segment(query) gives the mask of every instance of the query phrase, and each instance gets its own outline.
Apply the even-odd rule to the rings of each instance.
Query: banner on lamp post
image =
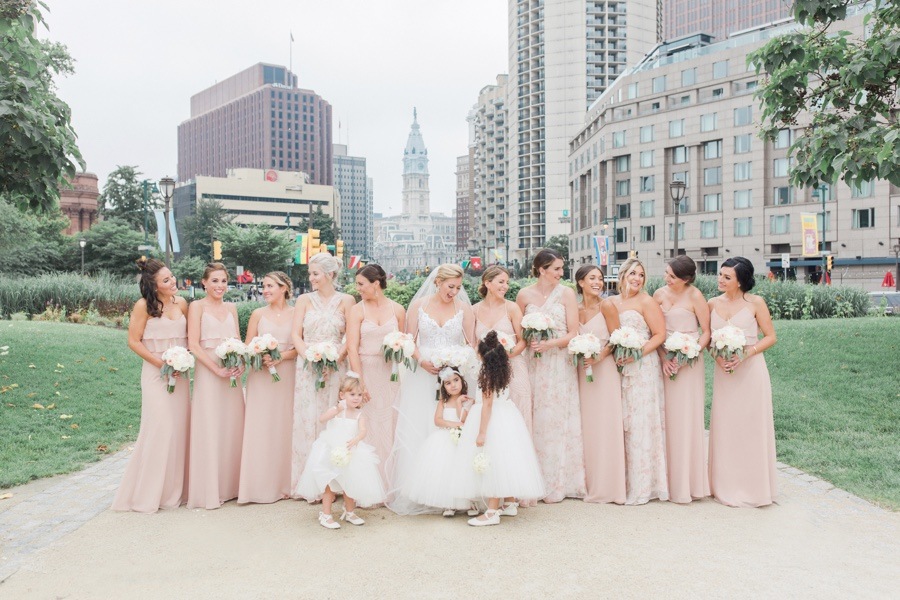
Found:
[[[801,213],[801,238],[802,257],[815,257],[820,255],[819,248],[819,234],[817,220],[817,215],[814,213]]]
[[[596,261],[599,266],[604,267],[608,266],[608,252],[609,236],[594,236],[593,239]]]

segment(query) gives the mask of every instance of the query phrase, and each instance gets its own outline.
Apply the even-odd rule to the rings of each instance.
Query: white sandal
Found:
[[[517,502],[511,502],[502,505],[500,509],[500,516],[516,516],[518,511],[519,503]]]
[[[320,525],[329,529],[337,529],[341,527],[340,524],[334,521],[331,514],[327,514],[320,512],[318,518]]]
[[[494,525],[500,524],[500,509],[493,509],[495,510],[488,509],[482,516],[486,518],[476,517],[468,520],[468,524],[476,527]]]
[[[349,511],[344,510],[339,520],[346,521],[357,526],[363,525],[365,522],[362,518],[358,517],[353,511],[347,512]]]

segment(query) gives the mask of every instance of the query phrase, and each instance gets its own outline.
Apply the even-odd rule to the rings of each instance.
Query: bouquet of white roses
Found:
[[[498,341],[503,348],[509,353],[515,348],[516,342],[514,336],[510,336],[509,334],[495,330],[493,330],[497,336]],[[482,336],[482,340],[490,331],[490,330]]]
[[[642,358],[642,350],[644,342],[643,338],[633,327],[627,326],[621,326],[610,334],[609,344],[613,347],[613,355],[617,359],[632,357],[637,362]],[[617,366],[618,371],[622,374],[624,367],[622,366]]]
[[[174,393],[176,381],[174,376],[175,372],[186,373],[195,366],[195,360],[192,354],[185,348],[181,346],[173,346],[163,352],[161,358],[164,363],[160,369],[161,375],[167,378],[167,390],[169,394]]]
[[[528,342],[536,341],[540,342],[551,338],[554,333],[549,319],[541,313],[537,312],[525,315],[522,319],[521,324],[523,331],[523,338]],[[534,357],[541,357],[541,352],[535,352]]]
[[[338,350],[334,344],[329,342],[321,342],[308,346],[304,354],[306,367],[317,373],[316,390],[325,388],[325,372],[327,368],[335,372],[338,368],[338,360],[339,354]]]
[[[483,474],[487,472],[490,468],[490,459],[483,450],[474,456],[473,461],[473,467],[474,471],[478,474]]]
[[[580,359],[583,362],[585,358],[593,358],[599,355],[603,348],[601,340],[592,334],[588,333],[578,335],[571,339],[568,345],[568,351],[572,356],[576,368]],[[594,381],[592,369],[592,365],[585,365],[586,382],[591,383]]]
[[[667,360],[675,359],[680,366],[687,365],[692,365],[699,358],[701,349],[698,341],[693,335],[681,332],[673,332],[664,343],[664,349],[667,351],[665,356]],[[670,376],[670,380],[674,380],[678,373],[674,373]]]
[[[247,354],[247,346],[238,339],[234,338],[227,338],[214,350],[224,368],[235,368],[242,365]],[[230,376],[230,387],[237,387],[236,377]]]
[[[747,343],[746,337],[741,329],[732,325],[727,325],[712,332],[710,348],[710,353],[715,357],[721,357],[725,360],[730,361],[736,356],[739,358],[743,357],[744,347]],[[731,374],[734,370],[728,370]]]
[[[469,346],[448,346],[438,350],[432,357],[432,363],[438,368],[449,367],[458,369],[462,373],[474,374],[477,369],[477,363],[475,351]]]
[[[248,346],[248,354],[250,365],[257,371],[262,369],[264,356],[269,355],[272,360],[281,360],[281,355],[278,341],[271,333],[266,333],[261,336],[257,336],[252,339]],[[268,370],[272,377],[272,382],[279,382],[281,379],[274,365],[270,365]]]
[[[399,375],[399,371],[398,367],[401,362],[409,369],[414,372],[418,365],[417,361],[412,357],[415,350],[414,338],[411,334],[395,331],[386,335],[383,340],[382,350],[385,362],[392,362],[392,370],[390,378],[392,382],[398,381]]]
[[[333,448],[330,455],[331,462],[336,466],[342,468],[348,466],[352,458],[352,454],[345,446],[339,445]]]

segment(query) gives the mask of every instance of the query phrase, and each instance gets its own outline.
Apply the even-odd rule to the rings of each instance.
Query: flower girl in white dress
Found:
[[[366,419],[361,410],[364,394],[359,378],[354,372],[348,372],[340,385],[338,406],[329,409],[319,417],[319,421],[327,424],[311,447],[310,453],[296,490],[298,495],[308,498],[322,497],[322,510],[319,514],[319,523],[330,530],[340,528],[340,524],[332,518],[331,508],[337,494],[344,494],[344,509],[340,519],[355,525],[363,525],[365,521],[353,513],[357,505],[365,507],[383,503],[386,498],[378,468],[379,459],[373,447],[362,441],[366,435]]]
[[[466,419],[466,415],[474,399],[466,395],[469,387],[457,368],[446,367],[439,372],[440,386],[440,400],[437,404],[434,415],[434,424],[439,428],[430,434],[419,451],[405,495],[411,500],[422,505],[444,509],[443,516],[452,517],[456,510],[467,510],[471,503],[464,497],[457,497],[454,492],[453,480],[450,476],[455,456],[458,450],[461,429]]]
[[[453,470],[455,494],[474,501],[485,499],[488,507],[484,514],[467,522],[475,527],[500,524],[501,498],[513,497],[523,500],[539,499],[545,496],[546,490],[532,440],[521,413],[509,398],[508,388],[511,377],[511,368],[508,353],[500,343],[496,331],[491,331],[479,342],[478,352],[483,364],[479,373],[476,401],[467,418],[462,430]]]

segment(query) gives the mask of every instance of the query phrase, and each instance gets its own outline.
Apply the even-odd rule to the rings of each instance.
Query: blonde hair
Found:
[[[463,270],[458,264],[446,263],[448,264],[443,264],[437,267],[434,282],[435,286],[439,286],[445,280],[457,278],[463,278],[464,274]]]
[[[274,280],[279,287],[285,288],[285,299],[290,301],[293,291],[292,282],[287,274],[281,271],[273,271],[266,274],[264,278],[270,278]]]
[[[362,390],[362,384],[359,378],[355,377],[345,376],[341,381],[339,389],[339,394],[347,392],[353,390]]]
[[[322,269],[325,273],[330,275],[333,280],[337,278],[338,274],[342,267],[341,262],[329,253],[325,252],[314,255],[310,258],[308,264],[311,266],[315,265]]]
[[[632,257],[626,260],[620,267],[618,275],[618,289],[621,294],[625,289],[624,281],[628,273],[636,266],[640,266],[644,272],[644,285],[646,285],[646,269],[643,263],[637,258]]]

